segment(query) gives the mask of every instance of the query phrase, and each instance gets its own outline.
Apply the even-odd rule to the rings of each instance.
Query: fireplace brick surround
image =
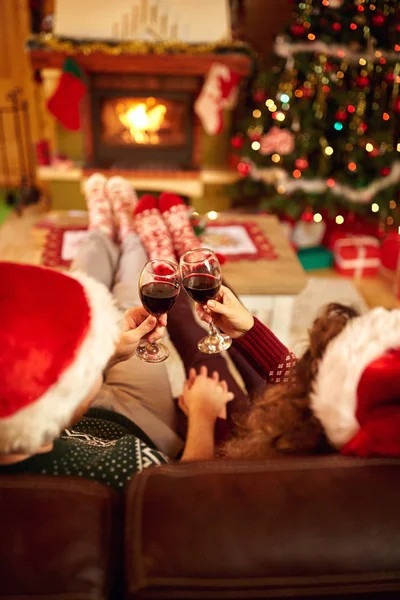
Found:
[[[78,53],[72,56],[84,70],[88,79],[88,91],[81,105],[82,138],[83,148],[82,164],[65,173],[51,167],[39,167],[38,174],[40,179],[59,191],[63,181],[80,185],[93,172],[99,171],[108,176],[118,173],[130,179],[138,191],[158,191],[167,190],[182,194],[193,200],[198,210],[227,208],[227,201],[218,189],[235,180],[237,175],[228,165],[227,158],[229,151],[229,114],[226,119],[228,126],[223,134],[209,138],[204,132],[200,122],[193,110],[193,105],[211,65],[215,62],[223,63],[242,76],[243,80],[251,73],[251,58],[241,53],[211,54],[172,54],[112,55],[94,52],[89,55]],[[99,116],[96,100],[104,94],[112,99],[115,95],[140,97],[149,94],[159,97],[187,99],[189,106],[187,124],[190,141],[190,151],[180,164],[158,158],[154,161],[135,160],[134,153],[122,160],[105,158],[98,146],[99,135],[94,126]],[[50,50],[30,50],[30,56],[33,69],[41,71],[44,81],[51,79],[53,89],[66,55]],[[68,208],[83,208],[83,198],[72,197],[70,192],[71,199]],[[205,160],[205,148],[218,148],[216,153],[211,150],[211,154],[219,154],[217,160]],[[65,203],[58,207],[53,189],[53,207],[66,208]],[[214,197],[220,198],[222,204],[218,206]],[[207,197],[212,189],[212,199]]]

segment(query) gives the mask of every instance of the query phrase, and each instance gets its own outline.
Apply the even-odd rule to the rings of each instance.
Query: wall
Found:
[[[292,9],[292,3],[288,0],[243,0],[243,21],[241,25],[243,38],[250,42],[260,54],[263,65],[267,65],[270,60],[275,36],[290,22]]]

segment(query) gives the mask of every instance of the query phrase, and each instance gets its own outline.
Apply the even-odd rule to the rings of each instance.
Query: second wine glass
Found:
[[[180,283],[179,270],[177,265],[171,262],[160,259],[154,259],[147,262],[143,268],[139,280],[139,291],[142,303],[145,309],[151,314],[157,317],[167,312],[172,308],[176,301],[180,290]],[[163,343],[150,343],[144,340],[142,341],[135,352],[138,357],[146,362],[155,363],[161,362],[167,359],[169,355],[169,350]]]
[[[211,249],[205,248],[198,248],[185,253],[180,260],[180,266],[181,278],[183,286],[188,295],[195,301],[205,306],[205,310],[210,313],[206,306],[208,301],[217,297],[222,283],[222,276],[220,264],[216,255]],[[198,343],[198,349],[204,353],[211,354],[218,353],[229,348],[232,343],[232,339],[227,335],[219,333],[212,320],[209,325],[209,335],[201,339]]]

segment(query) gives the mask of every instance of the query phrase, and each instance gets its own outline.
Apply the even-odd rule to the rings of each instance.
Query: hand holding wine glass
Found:
[[[170,310],[176,302],[180,289],[180,285],[179,270],[177,265],[171,262],[160,259],[154,259],[147,262],[143,268],[139,280],[139,290],[142,303],[145,309],[152,315],[159,318]],[[147,362],[155,363],[164,361],[168,358],[169,354],[168,348],[163,344],[155,342],[151,343],[144,340],[138,347],[135,354],[141,359]]]
[[[207,311],[206,305],[208,301],[217,297],[221,287],[222,279],[221,268],[218,259],[212,250],[205,248],[198,248],[185,253],[180,260],[180,268],[182,283],[187,294],[196,302],[204,306]],[[202,339],[198,343],[198,348],[203,352],[209,354],[218,353],[229,348],[233,340],[227,335],[222,334],[218,332],[211,317],[209,324],[209,335]]]
[[[237,339],[249,331],[254,325],[254,319],[250,312],[244,307],[232,291],[228,288],[222,285],[216,299],[209,300],[206,307],[200,304],[196,303],[196,311],[201,320],[207,323],[212,319],[215,325],[222,331],[227,334],[233,339]]]

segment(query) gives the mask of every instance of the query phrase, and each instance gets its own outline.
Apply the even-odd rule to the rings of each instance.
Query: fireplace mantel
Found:
[[[66,53],[50,49],[30,49],[28,52],[33,69],[43,72],[44,98],[48,98],[56,86],[59,72],[62,68],[66,57],[70,56],[82,67],[88,76],[90,90],[107,83],[112,87],[112,79],[133,89],[137,88],[138,82],[142,81],[145,89],[151,89],[161,77],[167,79],[172,87],[190,91],[195,97],[200,90],[205,77],[213,63],[218,62],[225,65],[245,79],[252,74],[253,60],[249,55],[235,51],[206,53],[124,54],[113,55],[101,52],[86,54],[82,52]],[[134,168],[122,174],[132,182],[136,189],[154,192],[166,190],[181,194],[195,199],[198,210],[205,211],[211,208],[220,210],[229,206],[229,200],[222,190],[238,178],[238,174],[228,163],[230,140],[229,130],[222,136],[216,136],[215,146],[209,138],[207,144],[208,152],[205,164],[201,159],[204,136],[199,119],[194,115],[193,169],[179,171],[159,170],[142,171]],[[41,180],[48,182],[57,192],[63,186],[81,185],[92,172],[93,141],[92,135],[83,127],[82,142],[84,149],[84,160],[76,162],[76,167],[66,172],[51,166],[42,166],[38,168],[38,175]],[[81,105],[82,123],[87,124],[91,117],[91,105],[87,94]],[[57,151],[57,130],[52,126],[52,146]],[[111,176],[115,171],[95,166],[95,170],[104,172],[105,176]],[[68,207],[82,208],[81,200],[75,198]],[[209,158],[216,151],[217,160]],[[53,205],[58,206],[55,199]]]
[[[88,55],[81,53],[76,53],[70,56],[88,73],[108,73],[141,74],[182,75],[205,76],[214,62],[218,62],[224,64],[243,77],[248,77],[251,72],[251,58],[246,55],[237,53],[187,54],[139,54],[135,55],[127,54],[111,55],[99,52],[94,52]],[[49,50],[31,50],[29,53],[32,65],[34,70],[51,69],[61,69],[67,54]]]

